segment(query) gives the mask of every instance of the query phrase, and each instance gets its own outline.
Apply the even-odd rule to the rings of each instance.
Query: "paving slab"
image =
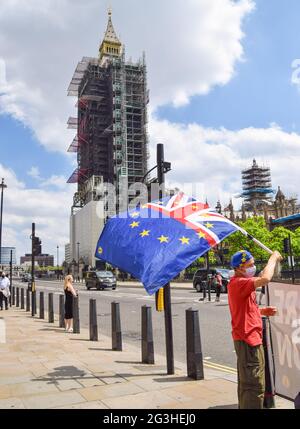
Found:
[[[12,307],[4,316],[7,332],[6,343],[0,344],[0,409],[26,408],[31,409],[157,409],[172,409],[237,408],[237,392],[236,375],[205,366],[205,380],[191,380],[186,375],[186,366],[175,361],[175,374],[171,376],[166,374],[166,361],[164,356],[155,356],[156,365],[147,365],[140,362],[141,356],[140,348],[125,343],[123,352],[111,351],[111,339],[102,335],[100,342],[90,342],[88,329],[81,329],[81,334],[69,334],[57,326],[57,316],[55,324],[48,324],[46,319],[33,318],[23,310]],[[293,408],[292,402],[276,397],[277,408]]]

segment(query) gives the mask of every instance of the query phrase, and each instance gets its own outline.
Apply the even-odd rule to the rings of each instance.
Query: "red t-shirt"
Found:
[[[262,321],[260,312],[257,304],[253,278],[232,277],[228,285],[228,300],[231,314],[232,334],[234,340],[240,340],[245,342],[252,346],[256,346],[262,344]]]

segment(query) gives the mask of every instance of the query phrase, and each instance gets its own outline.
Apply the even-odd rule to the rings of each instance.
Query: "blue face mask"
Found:
[[[246,278],[251,278],[255,276],[256,272],[257,269],[255,265],[252,267],[246,268],[245,273],[246,274],[244,274]]]

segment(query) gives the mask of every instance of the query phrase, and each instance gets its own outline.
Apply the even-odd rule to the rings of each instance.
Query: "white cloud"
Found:
[[[40,172],[38,167],[33,166],[27,173],[29,176],[35,179],[40,179]]]
[[[165,142],[165,159],[172,163],[173,171],[168,173],[167,177],[172,186],[181,186],[185,183],[198,183],[201,192],[199,197],[208,197],[212,206],[219,198],[223,204],[227,204],[230,198],[240,193],[242,184],[241,177],[241,171],[251,165],[254,157],[259,164],[267,165],[271,168],[272,182],[274,190],[279,184],[286,196],[294,195],[299,192],[300,174],[299,166],[300,152],[300,136],[295,133],[288,133],[284,131],[276,124],[264,129],[258,129],[251,127],[236,131],[232,131],[224,128],[216,129],[206,128],[196,124],[182,125],[158,120],[153,117],[150,123],[151,141],[151,155],[150,166],[155,165],[155,142]],[[235,200],[236,206],[240,205],[240,200]]]
[[[66,190],[69,188],[69,184],[66,181],[66,177],[64,176],[52,175],[50,178],[42,180],[40,187],[55,187],[61,190]]]
[[[75,188],[72,184],[60,190],[32,189],[26,188],[24,184],[20,182],[12,170],[6,168],[0,164],[0,177],[5,177],[5,182],[8,186],[4,193],[3,232],[2,246],[17,246],[18,258],[25,253],[30,253],[30,241],[31,227],[32,221],[36,223],[36,234],[41,237],[43,244],[43,252],[56,255],[56,246],[59,245],[63,250],[65,245],[69,240],[69,221],[70,209]]]
[[[77,62],[84,56],[97,56],[98,48],[106,27],[107,19],[107,0],[25,0],[2,0],[0,11],[0,49],[1,53],[0,66],[0,112],[9,113],[32,129],[39,141],[49,150],[57,150],[65,152],[72,139],[73,133],[66,128],[67,117],[73,113],[74,100],[67,98],[66,91]],[[171,103],[177,106],[187,103],[192,95],[205,94],[217,85],[224,85],[233,77],[236,63],[243,59],[242,30],[243,19],[254,9],[254,0],[163,0],[142,1],[138,0],[112,0],[114,26],[126,46],[127,54],[135,59],[141,56],[143,50],[146,51],[152,108],[160,104]]]

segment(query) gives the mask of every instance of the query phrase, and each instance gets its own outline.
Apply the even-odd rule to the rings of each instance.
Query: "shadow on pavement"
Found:
[[[179,377],[172,377],[174,378],[168,377],[155,379],[153,380],[160,383],[169,382],[178,382],[191,381],[192,379],[186,376],[183,376]]]
[[[238,405],[236,404],[231,404],[229,405],[216,406],[210,407],[207,409],[238,409]]]
[[[89,348],[89,350],[96,351],[104,351],[113,352],[115,351],[111,349],[101,348]]]

